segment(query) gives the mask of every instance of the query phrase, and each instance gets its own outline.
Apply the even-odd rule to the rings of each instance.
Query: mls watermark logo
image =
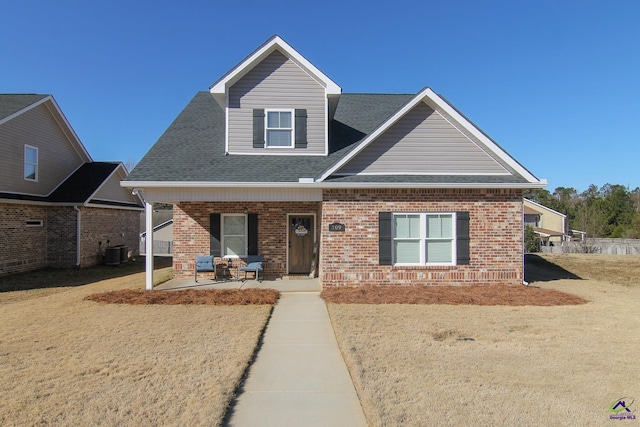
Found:
[[[634,399],[629,397],[623,397],[618,399],[611,404],[609,409],[611,413],[610,418],[612,420],[635,420],[636,416],[631,408],[634,402]]]

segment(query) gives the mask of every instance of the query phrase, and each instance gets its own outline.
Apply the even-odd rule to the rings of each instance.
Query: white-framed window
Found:
[[[248,252],[247,244],[248,242],[247,233],[248,229],[247,220],[247,215],[241,214],[222,214],[222,243],[222,257],[233,258],[246,257]]]
[[[265,112],[265,135],[266,147],[271,148],[289,148],[294,147],[294,134],[295,136],[294,128],[295,118],[293,109],[271,110],[267,109]]]
[[[28,145],[24,145],[24,179],[30,181],[38,181],[38,148]]]
[[[456,213],[395,213],[393,217],[392,227],[393,239],[393,264],[398,265],[455,265],[456,259]]]

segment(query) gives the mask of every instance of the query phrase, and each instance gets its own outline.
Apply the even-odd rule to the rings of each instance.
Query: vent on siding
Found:
[[[43,220],[26,220],[24,224],[28,227],[42,227],[43,225]]]

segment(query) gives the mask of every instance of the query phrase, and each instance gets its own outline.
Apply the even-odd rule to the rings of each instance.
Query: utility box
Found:
[[[115,266],[119,265],[121,258],[120,247],[111,246],[105,248],[104,264],[106,265]]]

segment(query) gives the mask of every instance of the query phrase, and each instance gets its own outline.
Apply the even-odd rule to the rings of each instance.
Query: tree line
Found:
[[[579,193],[574,187],[558,187],[552,193],[545,189],[525,190],[524,195],[527,198],[561,213],[567,215],[567,233],[571,230],[577,230],[586,232],[588,237],[629,238],[640,238],[640,186],[632,190],[622,185],[606,184],[601,187],[591,184],[586,191]]]

